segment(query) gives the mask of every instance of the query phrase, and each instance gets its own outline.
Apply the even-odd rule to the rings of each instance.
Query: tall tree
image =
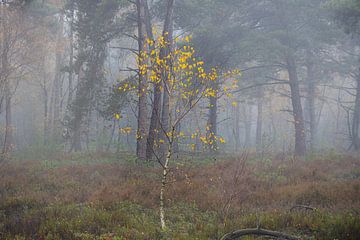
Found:
[[[146,149],[146,159],[151,160],[153,156],[153,152],[155,151],[155,142],[159,141],[158,135],[160,128],[161,105],[162,91],[163,87],[162,86],[162,81],[158,81],[153,83],[153,89],[152,108],[150,122],[148,135]],[[150,52],[154,51],[154,39],[150,14],[149,7],[147,0],[145,0],[145,9],[146,31],[147,35],[150,41],[149,48]]]
[[[147,100],[147,78],[146,74],[141,74],[147,70],[145,69],[139,69],[138,94],[138,113],[137,120],[138,118],[137,136],[137,145],[136,152],[137,156],[141,159],[146,159],[147,134],[148,119]],[[137,0],[136,3],[137,8],[138,36],[138,57],[139,67],[144,65],[145,58],[144,54],[146,45],[145,37],[146,33],[145,4],[146,6],[145,0]]]
[[[77,55],[75,60],[74,67],[78,75],[78,81],[76,89],[76,94],[71,104],[70,109],[72,116],[70,123],[70,128],[72,131],[72,137],[71,150],[80,151],[81,147],[82,124],[85,119],[101,99],[101,89],[103,88],[104,74],[104,63],[106,55],[106,47],[108,42],[118,35],[119,29],[114,20],[116,14],[119,6],[119,2],[115,0],[92,0],[91,2],[83,0],[71,0],[76,11],[76,19],[73,24],[75,34],[77,38]]]
[[[353,37],[357,46],[360,46],[360,2],[357,0],[343,0],[341,1],[331,1],[330,5],[334,11],[335,15],[335,19],[343,26],[345,32]],[[356,151],[360,151],[360,66],[358,72],[355,78],[355,85],[356,83],[355,92],[355,100],[350,132],[351,142],[351,147]]]
[[[14,127],[12,125],[12,100],[20,80],[22,79],[27,72],[27,68],[33,61],[30,49],[36,49],[34,43],[37,41],[29,41],[31,34],[35,33],[29,17],[24,10],[23,1],[5,1],[0,3],[0,17],[1,15],[0,27],[0,88],[2,92],[2,99],[4,99],[5,107],[5,133],[2,154],[6,157],[14,147],[13,136]]]
[[[162,102],[161,123],[161,137],[164,142],[161,146],[161,151],[160,156],[164,157],[167,151],[168,147],[166,143],[166,135],[170,130],[170,124],[171,120],[169,91],[168,86],[170,86],[169,80],[171,80],[168,75],[168,72],[165,68],[161,75],[164,81],[163,96]],[[173,36],[173,16],[174,4],[175,0],[168,0],[166,8],[166,12],[164,26],[162,35],[164,40],[165,46],[161,50],[161,58],[164,59],[171,55],[172,50]],[[170,61],[168,65],[173,65]]]

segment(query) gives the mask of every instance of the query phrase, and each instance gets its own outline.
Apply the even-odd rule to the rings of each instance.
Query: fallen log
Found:
[[[296,209],[303,209],[308,210],[315,211],[316,209],[317,208],[306,205],[295,205],[289,210],[292,211]]]
[[[230,233],[224,235],[220,240],[237,240],[244,236],[252,235],[257,236],[265,236],[269,237],[282,239],[287,240],[301,240],[301,238],[283,233],[281,232],[274,231],[258,228],[253,228],[249,229],[243,229],[234,231]]]

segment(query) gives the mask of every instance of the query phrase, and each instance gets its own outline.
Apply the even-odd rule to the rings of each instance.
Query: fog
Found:
[[[0,217],[0,239],[21,239],[194,239],[238,239],[243,232],[223,235],[237,229],[250,228],[250,234],[279,237],[282,232],[289,232],[288,240],[295,236],[316,239],[357,239],[359,232],[359,212],[351,212],[359,206],[360,112],[360,2],[356,0],[30,0],[1,0],[0,5],[0,109],[1,179],[0,212],[6,211],[7,201],[32,201],[43,204],[83,204],[90,209],[89,205],[129,201],[144,208],[155,209],[153,228],[142,229],[142,224],[118,230],[107,224],[100,230],[81,228],[70,233],[43,226],[40,219],[32,233],[26,224],[14,225],[10,216],[18,214],[22,222],[27,217],[11,209],[9,216]],[[240,222],[235,214],[256,214],[257,224],[264,218],[276,219],[278,214],[270,215],[269,210],[300,205],[312,211],[319,208],[323,214],[337,214],[341,209],[354,215],[354,224],[331,234],[326,226],[310,227],[307,233],[294,219],[294,227],[285,227],[280,224],[271,225],[264,220],[264,233],[258,225]],[[175,225],[180,221],[173,207],[182,202],[199,207],[201,214],[205,211],[216,211],[215,227],[203,226],[196,230]],[[350,203],[329,193],[321,193],[315,197],[305,191],[298,194],[300,188],[314,191],[341,182],[354,187],[347,191]],[[264,196],[269,202],[260,203],[256,190],[286,185],[294,198],[274,200],[273,194]],[[26,192],[35,185],[25,186],[29,179],[43,184],[62,172],[64,177],[52,187]],[[212,196],[208,187],[206,194],[192,188],[203,185],[207,176],[219,179]],[[78,188],[70,193],[62,192],[70,178]],[[121,185],[126,181],[144,181],[135,186]],[[325,198],[331,199],[331,207],[321,201]],[[111,181],[119,182],[120,190],[111,185]],[[81,223],[86,225],[83,214],[80,209]],[[275,235],[265,231],[270,229],[278,231]],[[339,216],[340,221],[347,221],[347,216]],[[222,206],[220,213],[214,206]],[[214,233],[204,228],[217,229]],[[89,232],[89,238],[85,238],[84,232]],[[213,196],[224,195],[220,200]],[[211,218],[201,215],[204,221]],[[113,180],[106,179],[114,173]],[[147,199],[146,190],[152,196]],[[78,172],[81,179],[75,180]],[[137,229],[135,234],[128,229]]]

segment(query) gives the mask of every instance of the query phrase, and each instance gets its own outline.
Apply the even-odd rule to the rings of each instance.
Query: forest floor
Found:
[[[300,159],[273,157],[260,159],[250,156],[245,157],[221,156],[216,158],[182,156],[172,162],[172,171],[166,191],[166,213],[167,231],[160,231],[158,214],[160,177],[161,170],[157,165],[136,163],[134,156],[128,153],[119,153],[118,155],[104,154],[80,154],[44,156],[38,158],[18,156],[0,165],[0,239],[85,239],[121,240],[126,239],[219,239],[223,234],[237,229],[258,227],[279,231],[308,239],[328,239],[351,240],[360,239],[360,158],[340,155],[332,153]],[[312,206],[314,209],[291,208],[296,205]]]

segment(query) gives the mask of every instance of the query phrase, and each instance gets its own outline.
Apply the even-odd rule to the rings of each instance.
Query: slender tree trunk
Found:
[[[117,143],[116,152],[117,154],[120,153],[121,147],[121,135],[122,137],[120,130],[119,132],[120,127],[120,124],[118,120],[116,123],[117,129],[117,134],[118,132],[117,137]]]
[[[360,76],[358,76],[356,80],[356,93],[354,109],[353,117],[352,121],[351,132],[351,137],[353,149],[356,151],[359,151],[360,149],[360,138],[359,134],[360,128]]]
[[[207,125],[207,138],[211,143],[209,144],[209,148],[210,152],[215,153],[217,152],[217,142],[215,137],[217,136],[217,101],[218,99],[216,94],[215,97],[210,97],[209,100],[210,104],[209,105],[209,113]]]
[[[173,148],[173,153],[175,154],[179,153],[179,137],[176,137],[174,140],[172,150]],[[181,131],[181,124],[180,122],[176,125],[175,130],[175,136],[179,136],[179,134]],[[177,104],[176,108],[175,109],[175,119],[178,119],[179,115],[178,112],[180,112],[180,104]]]
[[[97,111],[96,114],[96,118],[95,122],[96,128],[96,151],[99,152],[103,152],[103,143],[104,129],[104,125],[101,118],[100,114]]]
[[[69,38],[70,42],[69,50],[69,62],[68,89],[68,93],[67,106],[69,106],[69,105],[72,101],[73,87],[72,89],[73,83],[73,77],[74,71],[73,67],[74,55],[74,39],[73,28],[74,14],[74,10],[72,7],[71,11],[70,30],[70,34]]]
[[[160,146],[160,158],[162,158],[162,160],[165,156],[166,150],[168,147],[168,141],[166,136],[169,132],[170,126],[170,107],[169,102],[170,98],[169,95],[165,89],[163,96],[162,112],[161,121],[161,131],[160,129],[161,136],[161,140],[163,140],[163,142]]]
[[[258,156],[262,156],[263,149],[262,148],[262,134],[263,116],[263,90],[261,87],[257,89],[257,116],[256,135],[256,152]]]
[[[162,107],[161,124],[162,134],[162,138],[164,142],[160,147],[161,152],[160,156],[161,158],[165,157],[166,151],[168,148],[168,143],[167,139],[165,135],[170,131],[170,126],[171,122],[170,115],[171,114],[170,109],[170,98],[168,90],[170,87],[170,83],[168,78],[168,74],[165,70],[162,74],[162,76],[164,83],[164,87]],[[163,58],[169,54],[172,50],[172,45],[173,37],[172,39],[173,31],[173,12],[174,0],[168,0],[167,5],[166,16],[164,24],[163,35],[164,39],[167,44],[162,50],[161,48],[161,54]],[[170,65],[172,63],[167,63]]]
[[[138,158],[144,160],[146,159],[147,130],[147,83],[146,74],[139,73],[138,96],[139,96],[138,103],[138,119],[137,140],[137,144],[136,153]],[[145,15],[144,0],[138,0],[136,1],[138,16],[138,46],[139,56],[141,56],[141,53],[145,51],[144,45],[145,43],[145,35],[146,31],[145,20]],[[143,65],[145,62],[145,60],[139,57],[139,65]]]
[[[72,150],[74,150],[76,152],[80,152],[82,150],[81,139],[81,121],[80,117],[75,117],[74,124],[74,131],[73,135]]]
[[[7,81],[6,80],[5,87],[5,134],[3,150],[3,155],[7,156],[12,150],[13,148],[13,135],[11,106],[11,96],[9,82]]]
[[[1,84],[4,90],[5,108],[5,132],[4,143],[2,152],[5,158],[11,151],[13,147],[13,135],[11,109],[11,103],[12,97],[9,79],[9,70],[8,66],[9,62],[8,57],[9,45],[6,24],[4,21],[0,21],[0,25],[2,34],[0,36],[0,51],[2,76],[0,76]],[[4,6],[0,4],[0,13],[4,15]]]
[[[307,97],[306,101],[307,105],[308,117],[310,133],[310,139],[309,137],[310,142],[309,145],[311,150],[314,150],[316,142],[316,131],[317,131],[316,127],[317,123],[316,123],[315,102],[315,94],[316,86],[314,76],[315,78],[314,71],[314,65],[312,53],[308,52],[307,57],[306,67],[307,71]]]
[[[62,16],[59,21],[60,21],[60,27],[57,32],[56,48],[55,65],[55,74],[53,82],[52,98],[52,105],[53,103],[52,110],[52,126],[51,130],[52,134],[52,140],[58,139],[61,134],[60,125],[61,127],[60,120],[60,99],[61,77],[61,71],[62,53],[61,44],[63,33],[63,21]]]
[[[162,88],[162,82],[161,81],[154,83],[153,90],[154,92],[152,106],[152,110],[148,135],[146,153],[146,160],[152,160],[153,152],[156,151],[154,144],[156,142],[158,142],[159,132],[161,131],[160,126],[161,110]],[[150,40],[154,41],[153,30],[152,32],[152,27],[148,5],[147,0],[144,0],[145,8],[145,12],[146,28],[147,34]],[[154,44],[149,46],[150,52],[154,49]],[[160,58],[164,58],[161,55]]]
[[[306,140],[305,127],[303,115],[299,85],[296,68],[296,65],[294,57],[292,54],[288,54],[287,59],[286,57],[288,76],[289,74],[289,79],[291,95],[291,99],[293,110],[294,123],[295,129],[295,150],[294,154],[297,156],[304,156],[306,152]]]
[[[175,126],[172,126],[170,138],[170,142],[165,139],[166,144],[161,145],[161,150],[163,157],[166,150],[164,150],[165,146],[167,147],[167,151],[165,158],[165,161],[163,165],[163,172],[160,191],[160,217],[161,227],[164,231],[166,227],[165,219],[164,198],[165,187],[166,187],[167,176],[169,172],[169,162],[171,158],[173,151],[173,146],[175,130]],[[172,51],[173,19],[173,14],[174,0],[168,0],[167,4],[166,15],[164,24],[163,35],[164,39],[167,44],[161,51],[161,55],[165,57]],[[166,88],[171,86],[168,77],[166,70],[162,75],[164,83],[164,90],[162,110],[162,116],[161,123],[163,136],[169,132],[170,132],[170,126],[171,122],[170,115],[170,96]],[[170,61],[168,64],[171,65]]]
[[[239,152],[240,146],[240,103],[238,102],[234,108],[235,114],[234,131],[233,129],[234,133],[235,147],[235,152]]]
[[[159,83],[154,84],[154,94],[152,108],[151,118],[150,122],[149,133],[147,141],[146,158],[147,160],[151,160],[153,155],[153,151],[156,151],[154,144],[156,140],[158,143],[158,136],[159,132],[161,132],[160,126],[161,106],[161,102],[162,92],[161,90],[162,86],[161,82]]]
[[[48,117],[49,119],[48,112],[48,92],[45,86],[43,86],[43,90],[44,112],[44,145],[48,144],[49,136],[49,124]]]
[[[106,151],[109,152],[111,147],[111,146],[113,143],[114,136],[116,128],[116,122],[114,119],[112,126],[110,139],[108,143],[107,142]]]
[[[162,180],[161,179],[160,198],[160,221],[162,230],[166,230],[165,216],[164,199],[165,201],[164,195],[167,182],[167,176],[169,172],[169,162],[171,158],[172,154],[172,143],[169,143],[168,145],[168,149],[167,153],[163,167]]]
[[[57,139],[59,135],[60,127],[60,94],[61,74],[60,70],[61,66],[61,53],[57,53],[56,56],[56,70],[55,77],[53,83],[53,115],[52,122],[53,120],[52,129],[52,137],[53,139]]]
[[[245,105],[245,109],[247,109],[247,111],[245,111],[245,119],[244,123],[245,131],[245,147],[250,148],[252,144],[251,143],[251,134],[252,116],[252,107],[251,105],[247,105],[246,107]]]

